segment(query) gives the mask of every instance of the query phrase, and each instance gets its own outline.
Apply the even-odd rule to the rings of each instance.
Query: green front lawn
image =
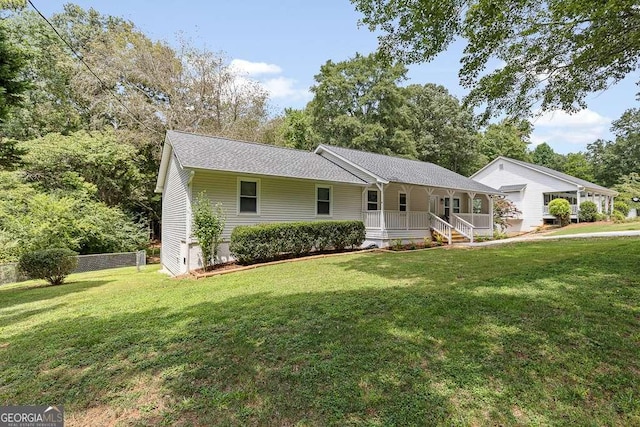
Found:
[[[531,242],[497,247],[375,254],[369,253],[287,263],[198,281],[165,279],[154,267],[140,273],[127,269],[72,276],[69,284],[52,288],[21,284],[0,287],[0,404],[65,404],[68,425],[509,425],[640,425],[640,239],[634,238],[611,239]]]
[[[598,232],[640,230],[640,221],[632,221],[634,222],[617,223],[609,222],[587,223],[576,224],[570,225],[559,230],[548,234],[548,235],[553,236],[566,235],[584,233],[593,233]]]

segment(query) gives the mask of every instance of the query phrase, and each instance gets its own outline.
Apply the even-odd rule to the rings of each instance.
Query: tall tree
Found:
[[[560,109],[575,111],[586,106],[585,98],[589,93],[604,90],[638,69],[640,53],[640,14],[636,0],[599,1],[595,0],[549,0],[545,1],[525,0],[518,1],[444,0],[438,1],[408,0],[404,1],[352,0],[357,10],[363,14],[362,22],[373,31],[381,31],[380,50],[383,54],[405,62],[427,62],[446,49],[455,40],[461,37],[467,41],[460,71],[461,84],[471,90],[466,100],[475,106],[486,105],[485,118],[502,111],[511,116],[528,114],[536,103],[540,102],[542,111]]]
[[[415,147],[405,132],[399,131],[398,122],[401,118],[401,107],[403,103],[403,95],[398,83],[405,79],[407,69],[401,65],[381,62],[373,55],[364,56],[357,54],[353,59],[336,63],[328,60],[321,68],[319,74],[315,76],[316,84],[310,88],[315,98],[306,106],[312,121],[313,131],[322,142],[386,154],[397,154],[415,157]]]
[[[404,122],[402,126],[410,132],[408,136],[416,145],[418,159],[432,162],[464,175],[469,175],[478,168],[478,140],[472,112],[468,109],[461,106],[457,98],[451,95],[444,86],[433,84],[411,85],[402,89],[405,104],[401,110]]]
[[[566,159],[563,165],[562,172],[591,182],[595,181],[593,170],[593,165],[588,160],[587,156],[581,152],[567,154]]]
[[[553,169],[558,171],[562,171],[565,160],[564,156],[560,154],[555,152],[545,141],[535,147],[531,155],[531,159],[533,163]]]
[[[506,119],[498,123],[489,125],[481,136],[480,145],[480,152],[484,158],[484,165],[499,156],[504,156],[518,160],[529,161],[531,160],[528,148],[530,141],[530,136],[532,129],[531,125],[528,121],[522,120],[517,121]]]
[[[29,85],[22,75],[22,71],[26,64],[26,58],[23,52],[10,42],[7,29],[4,20],[0,19],[0,123],[4,121],[12,108],[18,106],[22,101],[22,96]]]
[[[640,170],[640,109],[635,108],[625,111],[619,119],[613,122],[611,129],[616,137],[614,141],[597,140],[587,146],[587,155],[594,168],[594,178],[603,185],[611,186],[617,183],[621,177]]]

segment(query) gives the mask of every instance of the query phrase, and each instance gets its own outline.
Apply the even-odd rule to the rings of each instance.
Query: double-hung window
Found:
[[[399,211],[402,212],[406,212],[407,210],[407,194],[405,193],[399,193]]]
[[[239,194],[238,209],[241,214],[259,214],[259,180],[241,178],[239,181]]]
[[[379,210],[379,192],[376,190],[368,190],[367,193],[367,210],[370,211],[374,211]]]
[[[322,186],[318,185],[316,188],[316,215],[322,215],[331,216],[332,212],[331,201],[332,197],[331,196],[332,190],[331,186]]]

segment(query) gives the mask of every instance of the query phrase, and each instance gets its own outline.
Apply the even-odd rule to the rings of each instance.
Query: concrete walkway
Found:
[[[600,232],[590,233],[582,233],[556,236],[540,235],[531,235],[491,241],[463,244],[469,247],[474,247],[487,246],[519,242],[543,240],[556,240],[560,239],[583,238],[615,237],[640,237],[640,230],[631,230],[627,231]],[[460,247],[464,245],[456,245]]]

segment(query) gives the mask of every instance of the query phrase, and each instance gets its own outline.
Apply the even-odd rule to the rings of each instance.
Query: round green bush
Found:
[[[598,212],[596,203],[589,201],[585,201],[580,204],[579,213],[579,220],[582,222],[593,222],[596,220]]]
[[[614,207],[613,205],[614,212],[617,211],[619,212],[625,217],[629,214],[630,208],[628,204],[622,201],[614,201]]]
[[[571,206],[567,200],[559,198],[552,200],[549,204],[549,214],[556,216],[560,220],[561,226],[567,226],[570,222]]]
[[[66,276],[73,272],[77,266],[76,253],[66,248],[52,248],[43,250],[26,253],[21,256],[18,263],[18,269],[31,279],[44,279],[52,285],[59,285],[63,283]]]
[[[621,212],[615,209],[612,215],[612,218],[615,224],[616,223],[621,223],[626,221],[626,216]]]

